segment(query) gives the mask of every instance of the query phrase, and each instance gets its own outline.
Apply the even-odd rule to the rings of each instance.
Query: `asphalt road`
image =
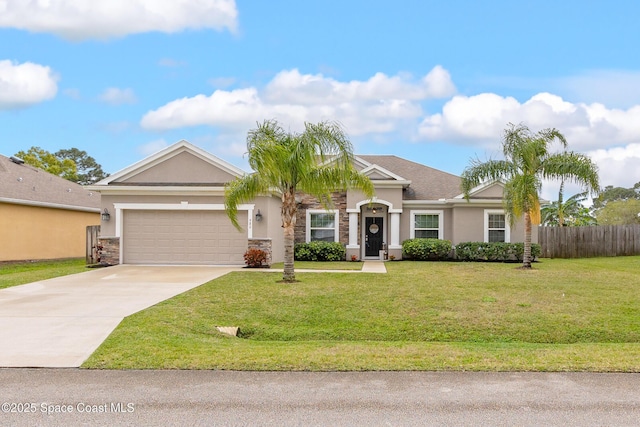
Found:
[[[274,425],[284,426],[333,425],[401,426],[424,425],[595,426],[640,426],[640,374],[548,373],[454,373],[408,372],[321,373],[198,371],[93,371],[74,369],[0,369],[0,426],[50,426],[179,425],[203,426]]]

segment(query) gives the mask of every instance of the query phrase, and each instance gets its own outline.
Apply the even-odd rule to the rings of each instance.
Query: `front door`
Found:
[[[379,251],[383,249],[383,217],[365,217],[365,256],[369,257],[372,256],[379,257]]]

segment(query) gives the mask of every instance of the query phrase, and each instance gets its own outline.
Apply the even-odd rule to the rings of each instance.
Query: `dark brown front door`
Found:
[[[379,251],[383,249],[383,217],[365,217],[365,256],[372,256],[379,257]]]

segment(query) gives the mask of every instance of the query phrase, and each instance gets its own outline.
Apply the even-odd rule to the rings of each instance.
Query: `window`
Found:
[[[411,227],[411,238],[428,238],[443,239],[443,211],[411,211],[412,220]]]
[[[331,242],[338,241],[338,211],[327,211],[323,210],[319,211],[307,210],[307,242],[314,241],[324,241]]]
[[[510,232],[504,211],[500,210],[485,210],[485,242],[510,242]]]

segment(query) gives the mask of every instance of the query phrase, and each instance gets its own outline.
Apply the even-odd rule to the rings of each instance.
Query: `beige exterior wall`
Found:
[[[424,206],[405,206],[401,217],[400,242],[411,238],[411,211],[426,210],[442,211],[444,221],[443,228],[443,239],[451,241],[453,245],[464,242],[480,242],[484,241],[484,217],[486,209],[493,210],[501,210],[501,205],[493,206],[487,205],[482,207],[470,206],[466,206],[444,207],[440,205]],[[515,243],[524,241],[524,225],[522,220],[516,222],[515,226],[510,228],[510,242]],[[538,239],[537,233],[534,228],[532,235],[532,242],[537,243]]]
[[[375,188],[375,197],[378,202],[383,201],[391,203],[393,209],[402,209],[402,188]],[[361,192],[356,190],[349,190],[347,193],[347,209],[355,209],[358,203],[369,200]]]
[[[501,200],[503,195],[503,185],[496,183],[474,194],[470,199],[496,199]]]
[[[272,262],[280,262],[284,261],[284,239],[281,216],[281,203],[279,198],[275,197],[260,197],[255,200],[255,204],[253,228],[253,238],[270,238],[272,246]],[[255,221],[255,214],[259,208],[263,218],[260,222]]]
[[[453,240],[453,234],[454,225],[453,220],[453,210],[442,205],[422,206],[416,206],[412,205],[410,206],[405,206],[400,217],[400,243],[408,239],[412,238],[411,231],[412,211],[442,211],[443,221],[443,240]]]
[[[205,183],[217,182],[221,183],[233,180],[234,176],[218,168],[212,167],[210,163],[203,160],[189,153],[183,152],[163,161],[163,162],[143,171],[139,172],[123,181],[129,183]]]
[[[452,241],[453,245],[464,242],[480,242],[484,241],[484,217],[486,209],[495,210],[501,210],[501,207],[489,206],[484,207],[458,207],[453,210],[453,236]],[[523,220],[518,220],[509,232],[510,236],[509,242],[513,243],[524,242],[524,224]],[[532,242],[537,243],[538,239],[537,232],[532,231]]]
[[[86,226],[100,225],[100,214],[96,213],[20,205],[0,203],[0,261],[52,259],[86,257]]]
[[[464,242],[484,242],[484,208],[468,207],[459,207],[454,210],[452,216],[453,229],[451,241],[455,245]]]

